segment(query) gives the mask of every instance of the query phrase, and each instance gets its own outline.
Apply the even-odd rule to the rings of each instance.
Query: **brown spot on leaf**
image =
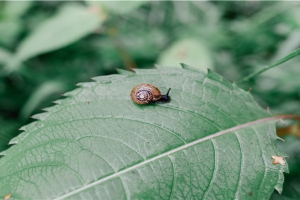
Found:
[[[249,193],[249,196],[253,196],[253,194],[251,190]]]

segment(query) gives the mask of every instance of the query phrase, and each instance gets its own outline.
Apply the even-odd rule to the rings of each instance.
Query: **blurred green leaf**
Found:
[[[300,47],[300,29],[297,29],[294,31],[280,44],[276,53],[273,57],[272,60],[275,61],[281,58]]]
[[[280,39],[276,37],[273,26],[278,23],[283,21],[284,17],[290,12],[294,10],[298,10],[300,3],[295,1],[288,3],[280,1],[274,2],[267,4],[257,12],[250,17],[240,17],[230,22],[228,26],[230,31],[229,33],[232,34],[231,31],[235,34],[232,35],[231,43],[234,48],[237,57],[249,54],[257,55],[263,53],[268,53]],[[255,4],[255,2],[251,2],[251,4]],[[249,6],[250,11],[251,10],[251,6]]]
[[[1,14],[4,18],[13,19],[18,18],[25,14],[30,7],[31,7],[34,2],[34,1],[27,0],[25,1],[4,1],[4,9]]]
[[[4,21],[0,21],[0,34],[1,32],[0,40],[0,44],[1,44],[5,46],[11,46],[15,41],[17,36],[19,35],[22,30],[22,24],[19,22],[21,21],[16,19],[14,20]]]
[[[32,113],[40,104],[43,101],[51,95],[52,95],[55,93],[62,93],[66,88],[64,83],[57,81],[49,81],[40,85],[31,95],[22,108],[20,112],[19,117],[23,120],[29,117]]]
[[[250,20],[253,26],[248,27],[248,30],[256,28],[254,27],[262,24],[271,19],[272,19],[278,15],[288,11],[296,8],[297,7],[299,8],[300,3],[296,1],[292,2],[289,4],[285,3],[287,2],[277,1],[279,2],[275,2],[269,6],[263,9],[259,12],[252,16],[251,17],[249,20]]]
[[[48,20],[44,22],[32,33],[22,42],[18,48],[16,55],[16,60],[24,61],[28,59],[37,55],[58,49],[70,44],[93,32],[100,27],[101,23],[100,17],[96,14],[89,11],[87,7],[82,6],[74,4],[67,4],[61,8],[57,14]]]
[[[12,53],[5,49],[0,47],[0,65],[6,65],[8,61],[12,58]]]
[[[117,14],[123,14],[128,13],[134,10],[139,7],[143,4],[147,3],[147,1],[128,1],[124,2],[120,1],[85,1],[90,5],[95,5],[102,6],[105,8],[110,12]]]
[[[20,128],[20,123],[16,122],[17,121],[7,120],[1,120],[0,118],[0,151],[2,151],[6,150],[9,146],[9,141],[19,133],[18,129]]]
[[[219,75],[210,71],[207,74],[184,65],[184,69],[159,67],[158,69],[135,69],[136,73],[120,70],[121,75],[114,75],[93,78],[97,82],[81,83],[79,88],[66,94],[69,98],[57,101],[57,105],[46,109],[48,112],[33,116],[39,120],[21,128],[26,131],[10,141],[14,146],[2,153],[4,157],[0,159],[0,197],[13,192],[15,199],[87,199],[155,199],[229,199],[268,199],[275,188],[281,193],[283,180],[283,172],[288,170],[287,165],[273,165],[271,155],[283,155],[275,145],[275,118],[269,118],[270,114],[259,107],[248,92],[242,90]],[[141,83],[153,83],[163,92],[171,88],[171,102],[163,104],[136,105],[129,96],[132,87]]]
[[[207,1],[191,1],[188,3],[190,3],[192,7],[196,7],[200,10],[201,10],[205,18],[204,22],[208,24],[206,25],[212,26],[215,28],[217,28],[219,21],[220,19],[221,21],[221,12],[220,8],[213,4],[213,2]],[[179,4],[178,9],[180,13],[180,11],[181,5]],[[182,1],[177,1],[173,3],[180,3]],[[193,10],[189,10],[190,14],[195,14],[191,12]],[[209,11],[209,12],[206,11],[210,10]],[[186,22],[189,23],[189,21]]]
[[[160,54],[162,49],[167,42],[168,40],[167,36],[161,31],[156,30],[156,29],[152,30],[146,29],[148,30],[138,30],[133,33],[124,34],[120,36],[122,41],[129,52],[135,59],[152,59],[154,60],[158,58],[156,56]],[[140,35],[137,38],[136,35]]]
[[[285,95],[275,90],[271,90],[272,94],[273,92],[277,94],[282,97],[281,98],[277,98],[276,106],[272,106],[272,112],[280,114],[285,113],[295,114],[300,115],[300,101],[297,99],[295,99],[285,98]],[[273,95],[269,95],[271,96],[270,98],[274,97]],[[261,92],[263,93],[267,92],[265,91]],[[278,104],[280,103],[277,103],[278,101],[282,103]],[[293,90],[292,93],[294,92]],[[281,100],[284,99],[286,100]]]
[[[245,77],[241,79],[236,82],[239,85],[241,85],[253,78],[259,75],[264,72],[282,64],[300,55],[300,48],[282,58],[278,60],[274,63],[264,67],[262,67],[254,72]]]
[[[262,9],[257,13],[250,17],[242,20],[233,21],[231,29],[233,29],[242,33],[245,33],[240,35],[241,37],[245,37],[246,35],[250,35],[262,28],[263,24],[270,20],[274,19],[277,16],[291,10],[299,8],[300,4],[299,2],[290,2],[292,3],[288,4],[285,2],[278,1]]]
[[[168,49],[161,53],[161,55],[158,60],[159,65],[172,66],[178,66],[179,68],[179,63],[185,63],[192,66],[205,71],[208,69],[214,69],[213,62],[212,58],[211,57],[209,48],[205,45],[205,43],[200,40],[194,39],[185,39],[181,40],[175,42],[177,43],[171,45]]]
[[[271,70],[267,73],[257,78],[257,83],[260,87],[258,89],[265,92],[270,91],[279,91],[284,94],[296,92],[294,93],[298,94],[299,93],[300,87],[299,77],[300,71],[299,65],[300,59],[295,59],[295,61],[293,61],[287,64],[277,68],[275,68]]]

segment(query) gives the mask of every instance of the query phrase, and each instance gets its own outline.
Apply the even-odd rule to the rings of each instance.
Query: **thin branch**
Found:
[[[260,69],[241,79],[236,82],[237,85],[241,85],[248,81],[252,78],[274,67],[284,63],[289,60],[299,55],[300,53],[300,48],[296,50],[292,53],[279,60],[273,64],[271,65],[265,66],[265,67]]]
[[[112,27],[108,29],[108,33],[111,38],[113,43],[117,49],[126,68],[129,70],[137,67],[136,64],[129,54],[121,40],[118,38],[117,29],[114,27]]]

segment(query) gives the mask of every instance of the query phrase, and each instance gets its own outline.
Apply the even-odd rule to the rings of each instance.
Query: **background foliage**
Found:
[[[128,69],[133,68],[152,68],[154,63],[170,66],[179,66],[180,62],[205,70],[209,68],[232,81],[236,81],[261,67],[270,64],[300,47],[300,6],[298,2],[261,2],[257,1],[235,2],[130,2],[53,2],[49,1],[33,2],[9,2],[1,1],[0,6],[0,141],[0,150],[5,150],[10,139],[19,133],[18,129],[31,121],[30,116],[49,106],[65,92],[74,89],[76,83],[87,81],[91,77],[116,73],[116,68]],[[269,107],[273,113],[293,113],[300,114],[299,108],[300,104],[299,58],[296,58],[281,66],[268,71],[243,85],[244,90],[252,89],[252,93],[262,107]],[[288,134],[285,138],[287,142],[278,144],[291,158],[287,159],[290,167],[290,174],[286,174],[285,188],[281,197],[274,193],[272,198],[300,199],[300,184],[300,147],[298,137],[292,134]],[[291,129],[284,133],[294,133]]]

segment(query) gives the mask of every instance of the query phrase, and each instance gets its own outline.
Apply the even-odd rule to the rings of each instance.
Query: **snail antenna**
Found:
[[[169,93],[171,89],[170,87],[168,91],[166,94],[166,96],[169,96]]]

